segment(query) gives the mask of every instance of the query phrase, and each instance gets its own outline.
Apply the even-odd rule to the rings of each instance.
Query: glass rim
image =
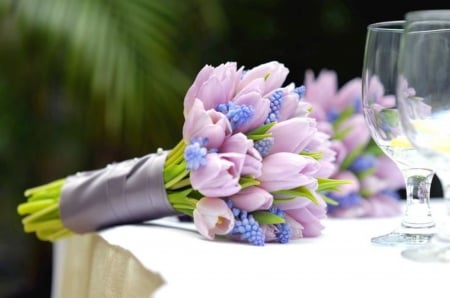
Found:
[[[408,12],[405,15],[405,20],[411,21],[418,20],[418,21],[423,20],[429,19],[430,20],[442,20],[449,19],[450,21],[450,9],[429,9],[427,10],[416,10]]]
[[[403,25],[407,22],[404,20],[394,20],[392,21],[384,21],[380,22],[372,23],[367,26],[367,29],[371,31],[387,31],[402,32],[403,30]]]

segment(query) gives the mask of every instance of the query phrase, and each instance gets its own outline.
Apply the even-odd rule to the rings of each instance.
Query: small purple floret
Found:
[[[228,102],[227,104],[220,104],[216,107],[216,111],[223,113],[227,117],[230,122],[231,126],[233,130],[246,123],[250,122],[254,115],[254,107],[247,105],[239,105],[232,102]]]
[[[279,243],[288,243],[291,237],[291,230],[290,226],[286,223],[282,223],[278,224],[274,224],[277,230],[275,233],[278,239]],[[274,207],[272,207],[269,211],[283,218],[285,218],[285,213],[281,209]]]
[[[256,141],[255,140],[254,145],[255,149],[259,152],[262,157],[264,157],[268,155],[274,143],[274,139],[271,137],[260,140]]]
[[[265,236],[259,224],[252,215],[245,211],[235,207],[231,207],[232,205],[231,200],[228,203],[232,211],[235,216],[235,225],[229,235],[240,235],[240,239],[248,242],[251,244],[259,246],[264,246],[265,242]]]
[[[269,99],[270,103],[270,109],[269,114],[264,123],[267,124],[269,123],[278,121],[279,117],[279,112],[284,98],[283,97],[283,91],[279,90],[276,91],[270,95]]]
[[[204,140],[192,139],[189,145],[185,148],[184,153],[184,159],[186,160],[187,164],[187,169],[190,170],[196,170],[201,166],[205,165],[206,161],[207,149],[203,147],[206,143],[206,141]]]

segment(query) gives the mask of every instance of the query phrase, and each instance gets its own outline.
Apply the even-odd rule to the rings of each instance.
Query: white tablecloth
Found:
[[[136,277],[130,278],[121,266],[107,261],[97,266],[86,266],[85,270],[90,270],[88,287],[93,287],[92,279],[104,279],[104,273],[110,274],[109,282],[97,282],[96,290],[90,290],[96,297],[112,297],[111,287],[119,287],[122,294],[113,297],[144,297],[164,298],[187,297],[205,298],[218,297],[404,297],[450,297],[450,263],[419,263],[402,258],[400,254],[404,247],[384,247],[371,244],[370,238],[390,231],[400,223],[400,217],[380,219],[325,219],[323,234],[317,238],[306,238],[284,244],[269,244],[259,247],[222,240],[210,241],[203,239],[194,229],[191,223],[180,223],[170,218],[163,219],[140,225],[130,225],[112,228],[93,235],[59,241],[55,245],[55,267],[53,297],[69,298],[68,284],[75,282],[67,273],[67,263],[69,259],[83,256],[67,253],[71,246],[79,246],[88,237],[95,237],[97,242],[116,253],[118,257],[131,259],[141,271],[132,274]],[[433,199],[433,212],[438,223],[442,221],[446,212],[441,200]],[[123,288],[132,289],[145,288],[140,296],[127,295]],[[119,285],[113,280],[122,280]]]

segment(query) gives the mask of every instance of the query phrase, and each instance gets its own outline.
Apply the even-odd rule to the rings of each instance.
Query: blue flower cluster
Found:
[[[236,236],[236,235],[240,236],[240,240],[248,241],[251,244],[259,246],[264,246],[265,240],[265,236],[258,222],[254,218],[251,214],[248,214],[248,212],[232,206],[231,200],[227,202],[232,211],[235,218],[235,225],[229,235]]]
[[[281,223],[279,224],[275,224],[276,230],[275,234],[277,237],[279,242],[282,243],[288,243],[291,237],[291,230],[289,225],[285,223]],[[272,213],[284,218],[285,218],[285,213],[281,209],[274,207],[272,207],[269,211]]]

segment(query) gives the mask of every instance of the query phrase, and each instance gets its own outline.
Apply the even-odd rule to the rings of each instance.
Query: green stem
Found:
[[[53,233],[49,235],[47,235],[46,240],[53,241],[66,237],[73,235],[74,233],[67,229],[64,229]]]
[[[25,192],[25,196],[28,197],[32,196],[34,194],[42,192],[46,193],[50,191],[51,190],[59,189],[60,190],[64,184],[66,179],[64,178],[49,183],[47,184],[28,189]]]
[[[25,232],[34,232],[43,229],[50,229],[59,230],[64,227],[61,220],[59,219],[51,219],[53,220],[49,220],[42,222],[33,222],[26,224],[25,224],[24,228]]]
[[[40,218],[41,218],[51,212],[53,212],[56,210],[58,210],[58,206],[59,207],[57,202],[53,203],[55,204],[49,206],[30,215],[24,218],[22,221],[23,224],[27,224],[34,221],[38,222]]]
[[[165,167],[169,166],[170,165],[175,164],[183,160],[183,153],[185,148],[185,144],[183,140],[181,140],[169,153],[166,159],[165,163]]]
[[[190,185],[190,179],[188,178],[186,178],[182,180],[175,184],[171,187],[171,190],[175,190],[180,189],[182,188]]]
[[[17,211],[19,215],[22,215],[34,213],[46,208],[51,205],[55,204],[55,200],[51,199],[44,199],[46,200],[41,200],[28,202],[20,204],[18,207]]]
[[[165,189],[170,189],[177,183],[186,177],[189,173],[189,171],[185,170],[184,171],[170,181],[165,184]]]
[[[241,177],[239,181],[240,186],[241,184],[241,189],[244,189],[251,186],[256,186],[260,184],[260,181],[255,179],[256,178],[250,177]]]
[[[61,238],[74,234],[70,231],[69,230],[64,228],[65,229],[57,229],[59,230],[50,229],[40,230],[36,232],[37,237],[41,240],[50,241],[54,241]]]

